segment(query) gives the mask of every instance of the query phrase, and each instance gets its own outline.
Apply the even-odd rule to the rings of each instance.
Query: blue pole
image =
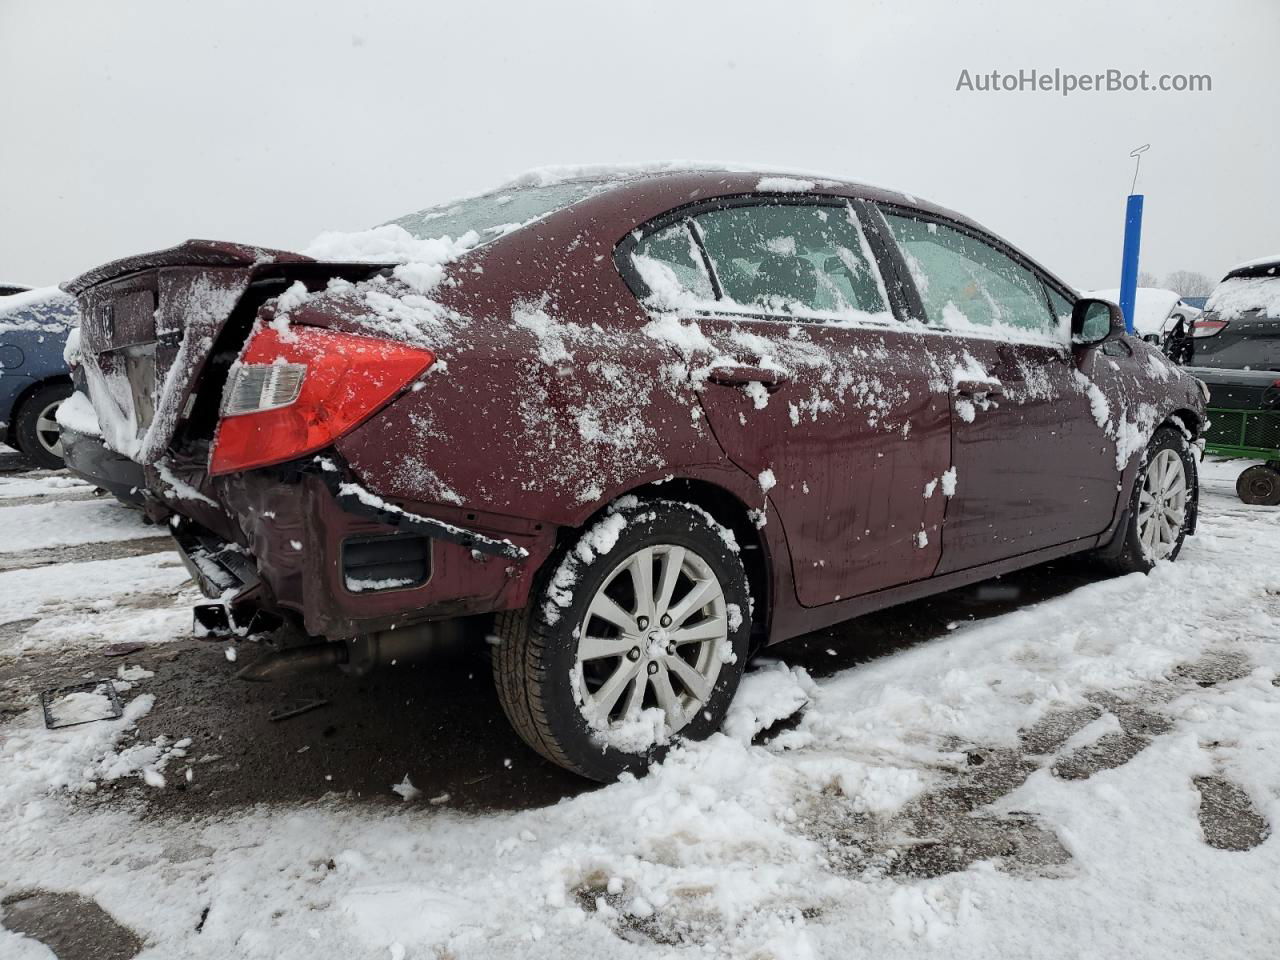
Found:
[[[1134,311],[1139,265],[1139,253],[1144,195],[1132,194],[1128,196],[1126,209],[1119,304],[1123,312],[1127,333],[1134,333]]]

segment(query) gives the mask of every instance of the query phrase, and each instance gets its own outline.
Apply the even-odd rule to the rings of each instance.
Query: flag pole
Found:
[[[1144,144],[1130,152],[1129,156],[1135,159],[1135,168],[1132,186],[1126,205],[1120,289],[1120,306],[1125,319],[1126,332],[1134,334],[1134,312],[1139,265],[1139,257],[1144,196],[1135,192],[1142,154],[1150,149],[1150,144]]]

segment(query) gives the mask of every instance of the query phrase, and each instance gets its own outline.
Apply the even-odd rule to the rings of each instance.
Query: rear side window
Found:
[[[962,332],[1030,333],[1064,339],[1066,327],[1050,312],[1042,284],[1033,273],[991,245],[944,224],[886,213],[888,222],[921,297],[928,322]]]
[[[632,261],[641,278],[650,291],[650,302],[659,307],[674,308],[682,306],[693,306],[715,300],[712,284],[699,249],[686,220],[649,234],[638,242],[632,254]]]
[[[695,216],[694,221],[726,299],[736,305],[772,313],[887,314],[883,285],[851,207],[790,204],[764,204],[713,210]]]

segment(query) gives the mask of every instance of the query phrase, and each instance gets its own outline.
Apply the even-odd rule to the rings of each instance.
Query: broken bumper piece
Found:
[[[359,483],[333,457],[318,457],[280,469],[252,471],[219,478],[215,486],[222,516],[204,519],[194,514],[168,518],[174,538],[193,577],[211,602],[196,610],[196,635],[225,638],[269,629],[285,620],[298,626],[308,635],[336,640],[433,621],[480,615],[524,605],[531,575],[554,545],[555,529],[521,518],[475,530],[386,501]]]

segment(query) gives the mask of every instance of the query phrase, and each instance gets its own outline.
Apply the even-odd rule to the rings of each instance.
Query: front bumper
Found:
[[[206,596],[226,602],[234,624],[248,624],[259,614],[294,620],[310,635],[337,639],[394,629],[415,623],[489,613],[524,606],[533,574],[554,545],[554,530],[516,518],[483,517],[459,508],[386,503],[371,495],[360,497],[351,490],[363,490],[336,465],[336,477],[316,469],[254,471],[203,482],[225,509],[228,522],[217,524],[221,533],[185,514],[171,523],[180,552]]]

